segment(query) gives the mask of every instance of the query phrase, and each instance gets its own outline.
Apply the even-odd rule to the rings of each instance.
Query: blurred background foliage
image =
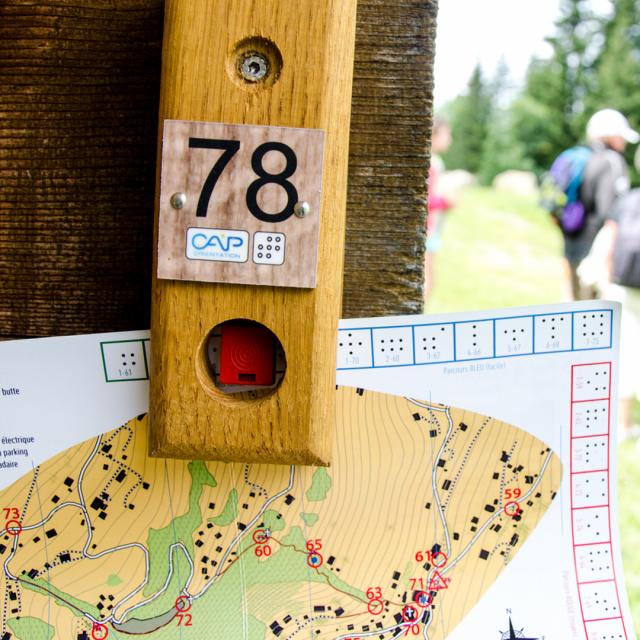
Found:
[[[553,53],[549,58],[531,58],[524,83],[516,89],[511,83],[506,60],[499,64],[493,75],[489,76],[479,65],[474,69],[464,93],[444,106],[441,112],[449,119],[453,133],[453,143],[443,158],[448,170],[463,169],[477,175],[482,184],[490,184],[495,176],[505,170],[516,169],[532,171],[538,176],[549,168],[559,152],[583,140],[587,120],[593,112],[603,108],[616,108],[628,117],[633,128],[640,128],[640,2],[636,0],[615,0],[610,13],[605,16],[595,11],[590,0],[562,0],[553,35],[547,38]]]

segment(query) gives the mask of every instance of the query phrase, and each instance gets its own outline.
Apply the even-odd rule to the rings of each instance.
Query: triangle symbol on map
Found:
[[[438,571],[435,571],[430,581],[429,586],[429,590],[441,590],[449,588],[447,582],[445,579]]]

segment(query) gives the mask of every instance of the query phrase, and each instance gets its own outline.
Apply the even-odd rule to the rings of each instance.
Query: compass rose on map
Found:
[[[510,616],[509,621],[509,631],[505,632],[501,632],[501,640],[541,640],[538,638],[533,638],[525,636],[523,628],[517,631],[514,629],[512,621]]]

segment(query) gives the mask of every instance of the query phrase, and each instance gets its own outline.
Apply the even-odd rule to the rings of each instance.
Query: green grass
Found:
[[[640,555],[637,551],[640,545],[640,512],[637,507],[640,502],[640,467],[637,462],[640,452],[637,446],[637,441],[627,441],[618,448],[618,488],[621,542],[625,577],[635,629],[640,631]]]
[[[457,207],[446,214],[442,247],[435,260],[435,284],[428,308],[429,312],[466,310],[558,302],[562,300],[561,236],[547,215],[536,206],[532,200],[484,188],[473,188],[462,193]]]
[[[534,200],[486,188],[473,188],[461,194],[458,206],[447,214],[442,246],[435,263],[435,283],[428,306],[427,312],[443,312],[561,302],[563,298],[562,243],[560,233],[544,212],[537,207]],[[640,630],[640,548],[640,468],[638,462],[640,451],[635,442],[626,442],[619,447],[619,471],[618,476],[621,541],[625,576],[635,628]],[[635,422],[640,424],[640,402],[634,405]]]

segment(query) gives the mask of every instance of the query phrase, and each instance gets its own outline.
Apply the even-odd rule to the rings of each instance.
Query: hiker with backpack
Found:
[[[633,426],[632,413],[632,397],[640,398],[640,189],[636,188],[621,197],[608,214],[603,233],[608,244],[605,267],[608,277],[608,284],[602,287],[601,293],[604,298],[622,303],[621,349],[620,357],[619,408],[620,439],[640,436],[640,425]],[[635,155],[635,167],[640,171],[640,148]]]
[[[563,232],[566,281],[573,300],[595,298],[595,291],[590,287],[583,286],[578,275],[578,268],[583,259],[588,255],[594,240],[618,198],[625,194],[629,188],[628,168],[623,154],[628,143],[637,143],[640,139],[640,134],[632,129],[624,115],[614,109],[604,109],[593,114],[587,125],[587,145],[573,147],[563,152],[554,162],[549,173],[544,179],[541,186],[541,203],[553,216]]]

